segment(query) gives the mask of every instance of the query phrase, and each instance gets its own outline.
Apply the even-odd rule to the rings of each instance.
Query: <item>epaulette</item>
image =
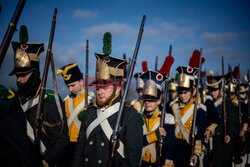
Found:
[[[15,93],[10,89],[5,88],[4,86],[0,85],[0,98],[3,99],[11,99],[15,97]]]
[[[45,102],[54,103],[56,102],[54,94],[54,91],[49,89],[45,91],[45,93],[47,96],[45,100],[47,101]]]
[[[144,119],[143,115],[140,113],[138,113],[138,115],[142,124],[142,126],[143,126],[145,122]]]
[[[87,105],[87,109],[85,109],[78,114],[78,120],[81,121],[82,121],[84,115],[86,114],[87,110],[88,109],[92,107],[93,107],[93,105],[89,105],[88,107]]]
[[[179,98],[177,97],[176,99],[171,102],[170,102],[169,106],[172,106],[174,103],[178,102]]]
[[[205,95],[204,97],[204,101],[208,100],[208,99],[213,101],[213,99],[211,95]]]

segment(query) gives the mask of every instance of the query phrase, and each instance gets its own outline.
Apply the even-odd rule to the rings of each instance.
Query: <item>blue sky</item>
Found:
[[[180,65],[188,65],[189,59],[192,55],[193,50],[203,48],[203,55],[206,60],[203,65],[203,69],[221,72],[221,56],[224,56],[225,62],[225,71],[227,71],[227,64],[231,64],[233,67],[240,64],[241,70],[241,75],[245,74],[250,65],[250,0],[210,0],[194,1],[178,0],[174,1],[166,0],[79,0],[72,1],[60,0],[49,0],[35,1],[27,0],[17,27],[18,28],[23,24],[27,25],[29,32],[29,42],[45,42],[47,48],[53,12],[55,7],[58,8],[56,27],[53,47],[56,69],[70,63],[77,62],[84,73],[85,69],[85,44],[87,39],[89,40],[90,52],[89,72],[90,76],[94,76],[95,70],[95,61],[94,52],[102,52],[102,36],[107,31],[112,32],[112,56],[121,57],[124,52],[127,56],[132,58],[143,14],[147,16],[136,68],[134,72],[141,71],[141,62],[144,60],[148,61],[149,68],[154,69],[154,65],[155,57],[158,56],[158,68],[160,68],[166,56],[168,55],[169,45],[172,44],[175,61],[171,69],[171,76],[175,76],[175,69]],[[1,0],[2,10],[0,17],[0,40],[2,40],[5,32],[18,2],[17,0]],[[0,72],[0,83],[8,87],[16,88],[15,77],[9,77],[8,74],[13,68],[13,51],[11,46],[10,46]],[[58,78],[58,86],[63,93],[67,92],[62,79]],[[45,51],[40,57],[41,64],[40,68],[42,73],[45,59]],[[12,40],[19,41],[18,33],[15,33]],[[49,75],[47,87],[52,88],[51,79]]]

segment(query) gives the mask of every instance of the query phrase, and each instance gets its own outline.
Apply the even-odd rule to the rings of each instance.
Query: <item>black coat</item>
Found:
[[[79,135],[73,162],[72,167],[78,167],[82,166],[91,167],[102,166],[106,167],[109,157],[109,139],[108,139],[99,124],[90,134],[88,140],[86,137],[86,130],[92,121],[93,122],[97,117],[97,108],[93,106],[93,107],[89,108],[83,118]],[[121,129],[119,138],[124,145],[124,152],[125,158],[122,158],[118,152],[115,153],[115,167],[122,166],[127,166],[131,167],[134,166],[138,167],[140,162],[143,142],[143,137],[142,124],[136,110],[131,108],[125,107],[124,115],[123,116]],[[113,130],[117,119],[117,112],[111,116],[107,119]],[[113,105],[121,99],[118,98],[113,101]]]
[[[60,165],[59,165],[66,151],[69,144],[68,128],[66,118],[64,107],[64,106],[61,100],[61,106],[63,110],[63,118],[64,124],[57,125],[54,127],[50,127],[46,125],[43,125],[44,128],[47,135],[43,134],[42,132],[41,139],[44,144],[46,148],[46,152],[43,158],[49,165],[50,166],[62,166]],[[49,96],[45,99],[44,104],[43,112],[44,116],[44,121],[46,121],[51,124],[55,124],[60,122],[61,120],[55,101],[52,99],[55,97],[49,97]],[[33,107],[26,111],[26,117],[33,129],[34,129],[34,123],[37,111],[37,109],[38,105],[33,106]],[[22,101],[22,105],[23,104],[27,101]]]
[[[222,104],[221,104],[217,106],[217,110],[219,114],[220,122],[219,126],[216,128],[215,133],[213,137],[213,141],[212,160],[212,164],[215,165],[219,167],[230,167],[232,164],[232,156],[233,152],[234,140],[235,136],[238,135],[239,129],[239,114],[237,109],[230,100],[226,100],[226,112],[227,116],[226,123],[226,134],[230,136],[231,140],[228,144],[224,143],[224,126],[223,115]]]
[[[32,167],[37,166],[38,162],[37,158],[35,157],[34,150],[34,146],[28,137],[26,131],[26,119],[24,114],[20,106],[17,96],[13,97],[14,98],[8,99],[3,97],[4,92],[8,95],[8,90],[0,86],[2,90],[1,89],[0,96],[0,129],[1,133],[0,138],[0,162],[2,167]]]

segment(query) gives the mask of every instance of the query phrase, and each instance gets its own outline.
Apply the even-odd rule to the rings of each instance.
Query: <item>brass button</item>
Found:
[[[102,160],[98,160],[98,164],[101,164],[102,162]]]
[[[103,142],[101,142],[101,146],[104,146],[106,144]]]
[[[86,162],[88,162],[88,158],[86,156],[85,161]]]
[[[93,141],[91,141],[90,140],[89,145],[93,145]]]

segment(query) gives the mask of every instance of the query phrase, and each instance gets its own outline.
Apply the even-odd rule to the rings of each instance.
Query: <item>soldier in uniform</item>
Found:
[[[174,116],[166,112],[165,117],[165,123],[164,128],[160,126],[160,122],[161,112],[157,106],[161,104],[162,84],[167,78],[159,72],[149,70],[140,75],[144,82],[143,97],[144,108],[143,115],[144,120],[143,131],[143,140],[142,161],[141,166],[144,167],[153,166],[157,166],[157,142],[160,137],[165,137],[165,144],[167,145],[162,147],[168,149],[164,155],[163,163],[168,164],[168,166],[173,166],[173,161],[171,155],[174,154],[168,153],[170,151],[171,147],[173,152],[172,142],[173,142],[175,137],[174,134]]]
[[[136,109],[138,113],[142,113],[143,105],[142,97],[143,93],[142,94],[144,84],[143,80],[140,77],[140,75],[143,73],[139,72],[135,74],[134,73],[134,78],[136,78],[136,90],[138,94],[139,97],[137,97],[139,98],[135,100],[130,103],[133,107],[134,108]]]
[[[178,98],[178,94],[177,89],[178,85],[174,79],[171,79],[169,83],[168,89],[169,91],[169,101],[171,102],[177,99]]]
[[[195,85],[195,80],[197,77],[197,69],[187,66],[180,66],[176,69],[179,73],[178,86],[178,100],[173,103],[170,107],[170,112],[174,114],[175,120],[175,132],[176,140],[174,156],[174,165],[177,167],[189,166],[191,160],[193,162],[193,166],[198,166],[199,162],[198,160],[201,155],[202,151],[201,147],[202,145],[203,135],[205,131],[207,118],[205,113],[206,109],[205,105],[202,104],[200,98],[198,97],[197,113],[196,122],[194,144],[194,149],[193,147],[194,152],[191,152],[190,146],[191,144],[191,131],[195,129],[192,127],[193,121],[195,97],[196,92]]]
[[[126,64],[126,60],[117,58],[110,56],[111,51],[109,52],[104,50],[104,54],[95,53],[96,59],[96,79],[92,84],[96,86],[96,102],[92,107],[88,108],[86,112],[83,116],[80,131],[73,163],[73,167],[85,166],[92,167],[101,166],[106,167],[109,159],[110,149],[110,138],[113,132],[117,118],[120,104],[120,94],[122,81],[124,77],[124,67]],[[119,132],[119,147],[115,153],[115,159],[114,166],[133,166],[138,167],[140,162],[143,138],[142,129],[142,125],[139,117],[137,113],[133,108],[125,107],[125,109],[122,120],[121,128]]]
[[[242,138],[242,146],[241,155],[246,155],[246,156],[243,157],[248,157],[247,156],[247,154],[250,152],[250,147],[249,142],[250,142],[248,129],[249,127],[249,121],[248,104],[248,85],[243,83],[241,83],[240,86],[240,101],[242,114],[241,119],[241,124],[240,135],[239,133],[241,140]],[[244,159],[246,162],[246,158]]]
[[[61,74],[69,91],[71,94],[66,96],[65,100],[64,98],[66,117],[68,122],[67,122],[69,129],[69,133],[70,141],[69,148],[66,159],[67,159],[68,165],[71,164],[73,157],[72,157],[74,152],[79,132],[81,124],[81,121],[77,118],[80,113],[80,112],[86,109],[85,100],[85,89],[84,85],[83,76],[76,62],[65,66],[57,70],[57,75]],[[86,105],[90,105],[94,96],[94,93],[89,91],[88,94],[88,104]]]
[[[231,102],[227,99],[225,99],[226,117],[226,128],[225,130],[224,119],[223,108],[222,103],[223,105],[222,92],[222,87],[224,82],[222,76],[217,75],[217,76],[212,75],[207,77],[207,82],[206,84],[208,88],[209,92],[213,99],[214,103],[219,115],[220,122],[215,130],[213,137],[213,142],[211,156],[211,160],[212,166],[219,167],[228,167],[232,166],[233,143],[232,139],[235,135],[234,123],[236,118],[234,117],[234,113],[237,113],[236,109]]]
[[[2,134],[0,137],[0,148],[1,166],[6,167],[33,167],[39,165],[38,160],[34,151],[34,145],[30,140],[26,132],[26,119],[24,114],[20,106],[19,100],[16,94],[13,90],[7,89],[3,86],[0,86],[0,129]]]
[[[41,82],[39,68],[39,54],[44,51],[44,43],[26,43],[12,42],[12,46],[14,50],[14,70],[8,75],[16,75],[17,79],[18,92],[17,92],[23,112],[25,113],[27,126],[27,134],[34,143],[34,135],[33,131],[35,127],[34,123],[37,111],[39,95],[41,88]],[[41,140],[41,151],[44,165],[55,166],[55,165],[59,166],[59,162],[66,150],[69,142],[67,124],[65,124],[66,120],[64,109],[61,114],[63,118],[62,119],[60,115],[55,100],[54,93],[50,90],[46,90],[45,97],[43,115],[42,129]]]

